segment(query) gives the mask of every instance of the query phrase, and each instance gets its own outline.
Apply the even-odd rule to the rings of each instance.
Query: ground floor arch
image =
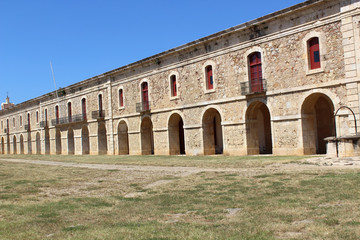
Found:
[[[174,155],[185,154],[185,144],[184,129],[184,125],[182,117],[179,114],[175,113],[170,116],[168,124],[168,129],[169,149],[169,153],[170,155]]]
[[[50,138],[49,129],[45,129],[45,154],[48,154],[46,155],[50,154]]]
[[[142,120],[140,129],[141,133],[141,151],[142,155],[149,155],[154,154],[154,142],[153,129],[153,125],[151,120],[150,117],[144,117]]]
[[[129,154],[129,149],[128,132],[128,127],[125,121],[121,121],[118,126],[118,154],[121,155],[125,155]]]
[[[67,134],[68,140],[68,155],[74,155],[75,151],[75,145],[74,136],[74,132],[72,128],[69,128],[68,131],[68,136]]]
[[[247,147],[247,151],[249,155],[263,154],[272,154],[272,149],[273,147],[272,142],[271,121],[270,112],[268,108],[265,103],[259,101],[255,101],[248,106],[245,117],[246,119],[246,131]]]
[[[20,136],[20,154],[24,154],[24,138],[22,134]]]
[[[320,93],[314,93],[307,97],[304,101],[301,108],[302,132],[303,138],[303,142],[304,154],[326,154],[326,142],[324,138],[332,136],[335,136],[335,125],[334,110],[334,106],[330,98],[324,94]]]
[[[36,134],[36,154],[41,154],[41,141],[40,134],[38,131]]]
[[[61,133],[60,129],[56,129],[55,137],[56,153],[56,154],[60,155],[62,153],[61,138]]]
[[[81,134],[82,144],[82,154],[86,155],[90,153],[90,147],[89,132],[88,128],[85,124],[82,128]]]
[[[13,137],[13,154],[17,154],[17,140],[15,134]]]
[[[101,155],[107,154],[108,147],[107,144],[107,133],[105,124],[101,122],[101,123],[98,124],[98,153]]]
[[[215,109],[213,108],[209,108],[204,114],[202,119],[203,139],[204,155],[221,154],[223,153],[223,135],[221,123],[222,121],[220,113]]]
[[[4,139],[2,136],[1,141],[1,154],[5,154],[5,146]]]

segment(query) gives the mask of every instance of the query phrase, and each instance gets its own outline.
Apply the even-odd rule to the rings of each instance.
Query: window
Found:
[[[176,75],[171,75],[170,80],[171,93],[171,97],[176,97],[177,95],[177,82]]]
[[[259,52],[255,52],[251,54],[250,54],[248,58],[249,66],[249,72],[250,88],[251,92],[261,92],[264,90],[263,85],[262,72],[262,68],[261,53]]]
[[[17,127],[16,126],[15,121],[15,117],[13,117],[13,128]]]
[[[71,102],[69,102],[68,105],[68,121],[71,122],[72,122],[72,109]]]
[[[124,102],[123,89],[119,89],[119,105],[120,107],[124,107]]]
[[[56,124],[59,124],[59,106],[55,106],[55,110]]]
[[[44,110],[45,123],[47,124],[47,109]]]
[[[147,82],[143,82],[141,85],[142,94],[142,98],[143,110],[149,110],[149,101],[148,88],[148,84]]]
[[[82,116],[84,121],[86,121],[87,117],[86,110],[86,100],[84,97],[81,102],[82,102]]]
[[[23,123],[22,122],[22,116],[19,116],[19,123],[21,127]]]
[[[211,65],[209,65],[205,68],[206,80],[206,89],[209,90],[213,89],[214,87],[213,70]]]
[[[36,112],[36,123],[40,122],[39,121],[39,114],[37,110]]]
[[[99,94],[98,97],[99,114],[99,117],[104,117],[103,109],[103,105],[102,94]]]
[[[310,69],[316,69],[321,67],[319,42],[319,38],[317,37],[312,37],[308,42],[308,52],[310,65]]]
[[[30,113],[28,113],[27,116],[28,119],[27,120],[28,129],[30,129]]]

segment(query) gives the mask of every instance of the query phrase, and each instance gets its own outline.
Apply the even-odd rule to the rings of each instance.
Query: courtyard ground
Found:
[[[247,157],[207,156],[200,157],[166,156],[49,156],[1,155],[0,160],[0,239],[360,239],[360,233],[360,159],[329,159],[322,157],[305,158],[301,157],[252,156]]]

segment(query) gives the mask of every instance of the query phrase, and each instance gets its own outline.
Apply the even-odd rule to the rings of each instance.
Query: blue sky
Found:
[[[17,104],[55,90],[51,74],[50,61],[53,65],[57,87],[64,87],[170,49],[290,6],[304,1],[302,0],[277,0],[273,1],[257,0],[256,3],[251,1],[229,0],[216,1],[212,0],[204,1],[184,0],[180,1],[170,0],[137,1],[101,0],[0,0],[0,102],[4,102],[8,91],[12,102]]]

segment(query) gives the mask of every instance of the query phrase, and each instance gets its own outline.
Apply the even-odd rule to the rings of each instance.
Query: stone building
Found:
[[[173,154],[199,155],[220,154],[232,155],[263,154],[290,155],[319,154],[326,152],[325,137],[341,134],[355,134],[354,122],[348,111],[342,111],[335,120],[334,111],[344,105],[351,108],[359,119],[360,41],[360,0],[310,0],[237,26],[80,82],[19,104],[11,108],[0,111],[0,154],[129,154],[133,155],[146,154],[166,155]]]

